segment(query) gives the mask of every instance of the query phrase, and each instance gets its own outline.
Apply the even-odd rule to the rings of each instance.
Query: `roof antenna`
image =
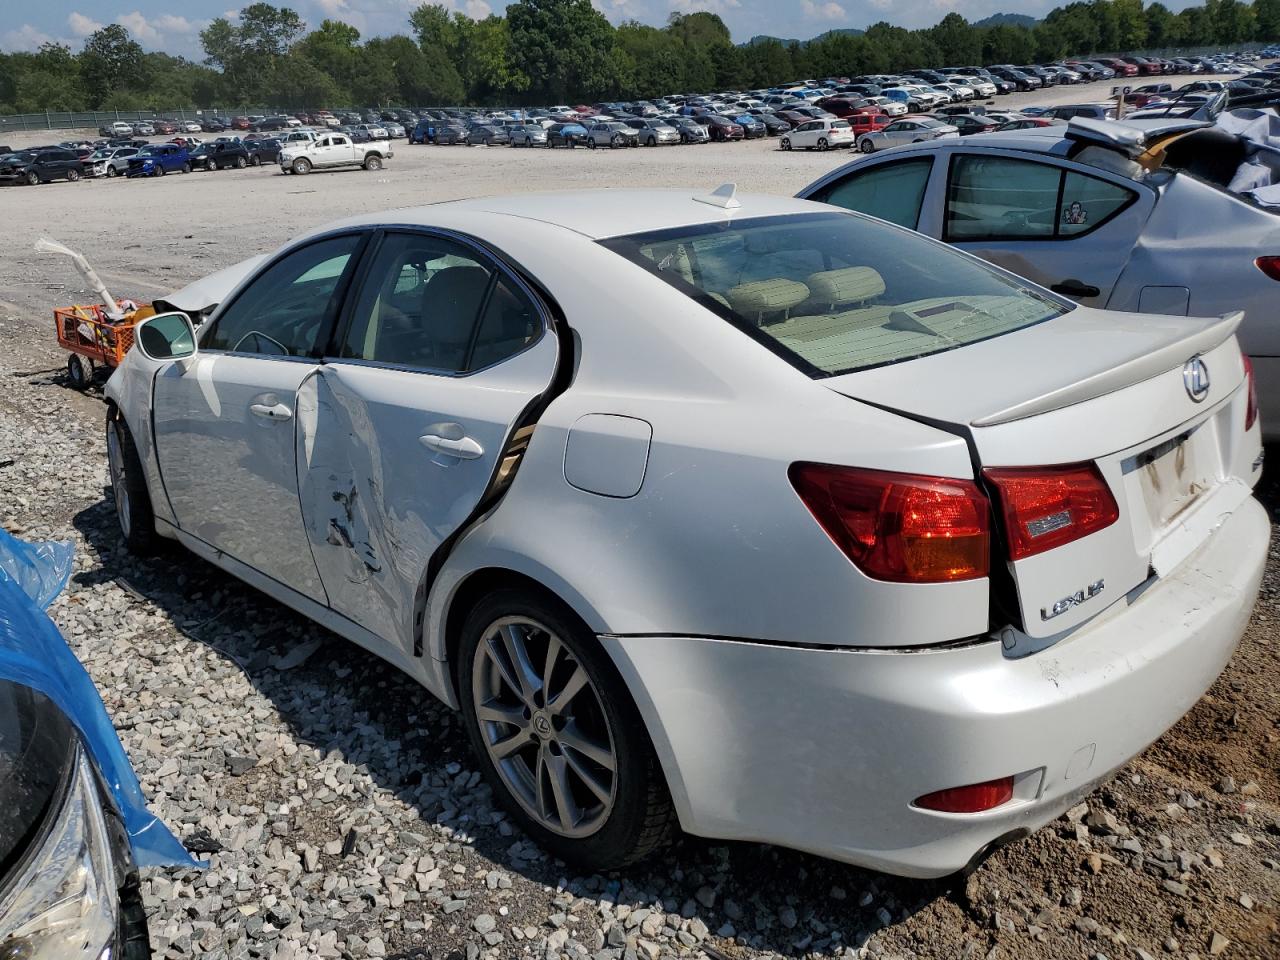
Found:
[[[738,209],[741,205],[736,196],[736,183],[725,183],[707,195],[693,197],[695,201],[727,209]]]

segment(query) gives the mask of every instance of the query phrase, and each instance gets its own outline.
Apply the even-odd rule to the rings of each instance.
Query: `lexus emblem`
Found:
[[[1210,379],[1208,369],[1202,358],[1198,355],[1193,357],[1184,364],[1183,371],[1184,386],[1188,395],[1193,402],[1200,403],[1207,397],[1210,387]]]

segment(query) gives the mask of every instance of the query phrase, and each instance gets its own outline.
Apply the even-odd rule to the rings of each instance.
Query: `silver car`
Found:
[[[507,127],[510,139],[509,145],[513,147],[523,147],[548,146],[548,136],[546,128],[537,123],[529,123],[522,125],[512,125]]]
[[[1270,168],[1280,182],[1280,159],[1271,151],[1201,122],[1160,118],[1128,121],[1073,120],[1069,124],[914,144],[876,158],[859,158],[812,183],[798,195],[871,214],[946,241],[1085,305],[1135,313],[1216,316],[1244,309],[1246,318],[1238,336],[1255,369],[1266,440],[1280,440],[1280,329],[1274,322],[1280,271],[1280,211],[1227,191],[1243,159]],[[1150,172],[1131,158],[1164,148],[1163,167]]]
[[[99,149],[92,154],[85,163],[85,172],[87,176],[114,178],[127,172],[129,158],[137,154],[139,149],[131,147]]]
[[[954,138],[959,136],[958,128],[935,118],[914,116],[894,121],[880,130],[863,134],[857,141],[857,147],[860,152],[868,154],[880,150],[905,144],[918,143],[943,138]]]

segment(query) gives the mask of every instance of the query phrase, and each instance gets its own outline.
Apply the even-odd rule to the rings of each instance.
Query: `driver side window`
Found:
[[[201,343],[201,349],[274,356],[311,356],[317,353],[320,334],[327,329],[338,308],[340,287],[363,240],[363,234],[350,234],[316,242],[288,255],[257,276],[218,317],[213,328]]]

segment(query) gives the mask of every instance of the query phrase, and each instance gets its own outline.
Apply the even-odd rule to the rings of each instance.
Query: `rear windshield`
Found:
[[[837,375],[941,352],[1017,330],[1061,315],[1071,308],[956,252],[913,233],[857,214],[816,213],[708,224],[605,240],[601,243],[683,292],[814,377]]]

